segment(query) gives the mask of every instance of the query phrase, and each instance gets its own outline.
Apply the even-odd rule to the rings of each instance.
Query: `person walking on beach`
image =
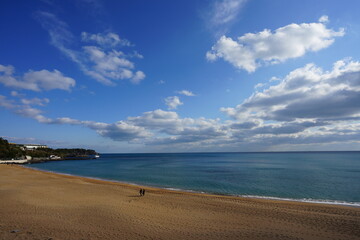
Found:
[[[140,189],[139,193],[141,197],[143,194],[143,189]]]
[[[145,194],[145,189],[142,189],[142,196],[146,195]]]

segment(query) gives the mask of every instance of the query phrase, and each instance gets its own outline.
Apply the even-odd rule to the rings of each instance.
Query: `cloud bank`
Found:
[[[331,71],[325,71],[313,64],[309,64],[302,68],[297,69],[289,73],[280,83],[269,88],[261,92],[256,93],[239,105],[234,108],[222,108],[221,110],[230,116],[236,119],[253,118],[260,118],[264,120],[287,121],[293,121],[297,119],[317,119],[326,120],[357,119],[360,115],[360,63],[348,60],[342,60],[335,62]]]

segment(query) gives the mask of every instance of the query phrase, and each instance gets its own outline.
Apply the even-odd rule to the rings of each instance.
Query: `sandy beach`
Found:
[[[0,165],[0,239],[123,239],[360,239],[360,208],[320,204],[254,199],[187,193],[151,188],[146,187],[146,194],[142,197],[138,196],[140,187],[97,180],[38,171],[18,166]]]

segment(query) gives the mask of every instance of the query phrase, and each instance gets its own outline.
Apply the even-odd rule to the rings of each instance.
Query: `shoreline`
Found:
[[[360,239],[360,208],[336,205],[271,200],[175,191],[174,190],[146,187],[146,193],[144,197],[139,196],[139,190],[141,186],[42,171],[18,165],[0,165],[0,224],[0,239],[51,239],[55,240],[88,239],[216,239]]]
[[[0,160],[0,164],[11,164],[24,165],[41,163],[45,162],[60,161],[79,160],[88,160],[97,159],[92,157],[86,156],[88,157],[78,157],[58,158],[54,158],[46,157],[42,158],[24,159],[2,159]]]
[[[117,183],[121,185],[128,185],[133,187],[144,188],[148,188],[160,190],[166,190],[172,192],[177,192],[181,194],[198,194],[211,196],[216,197],[231,197],[238,198],[255,199],[266,200],[292,202],[304,203],[319,204],[341,206],[345,206],[349,207],[360,208],[360,202],[351,202],[339,200],[319,199],[315,199],[301,198],[303,199],[280,197],[269,196],[251,195],[231,195],[216,193],[211,193],[200,191],[191,190],[169,187],[161,187],[148,185],[144,185],[135,183],[116,180],[99,178],[86,176],[77,175],[46,170],[40,169],[26,165],[18,165],[21,167],[37,171],[54,174],[62,176],[66,176],[77,177],[86,179],[90,179],[102,181],[106,183]]]

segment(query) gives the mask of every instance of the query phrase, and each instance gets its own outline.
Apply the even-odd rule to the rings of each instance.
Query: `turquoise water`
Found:
[[[294,199],[305,201],[314,201],[327,202],[360,206],[360,152],[312,152],[308,153],[300,152],[292,153],[188,153],[154,154],[102,154],[100,159],[93,160],[61,161],[35,164],[30,166],[39,169],[75,175],[91,177],[157,187],[218,194],[273,198]]]

